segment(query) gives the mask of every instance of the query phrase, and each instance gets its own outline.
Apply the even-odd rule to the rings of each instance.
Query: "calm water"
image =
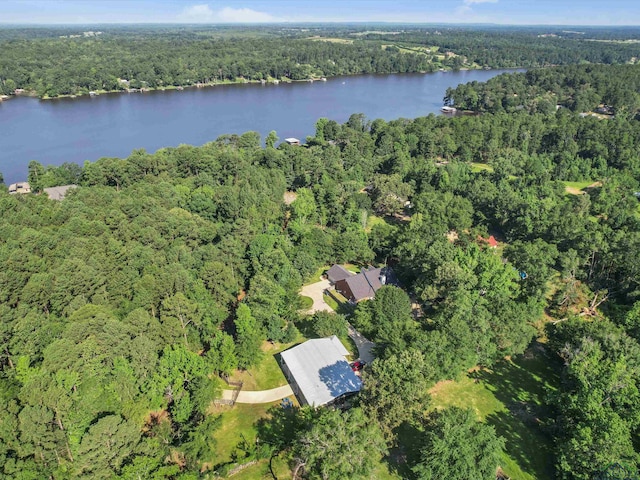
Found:
[[[43,101],[22,97],[0,103],[0,169],[7,184],[26,179],[28,162],[35,159],[45,165],[95,160],[101,157],[127,157],[133,149],[142,148],[152,152],[162,147],[183,144],[203,145],[223,134],[257,130],[263,137],[274,129],[280,138],[295,137],[302,139],[313,134],[316,120],[323,116],[343,124],[352,113],[363,113],[370,119],[414,118],[438,112],[447,88],[475,80],[484,81],[505,71],[475,71],[441,72],[429,74],[373,75],[333,78],[323,82],[270,85],[233,85],[178,91],[102,95],[97,97]]]

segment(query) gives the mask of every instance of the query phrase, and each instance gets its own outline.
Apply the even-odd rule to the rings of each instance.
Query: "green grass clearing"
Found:
[[[275,356],[282,351],[305,340],[302,336],[294,342],[286,344],[272,344],[269,342],[264,342],[262,349],[264,356],[258,364],[245,371],[236,371],[232,376],[232,380],[237,381],[242,381],[244,384],[243,390],[265,390],[279,387],[288,384]]]
[[[546,391],[554,389],[559,380],[551,359],[547,358],[543,346],[536,344],[525,353],[512,361],[508,360],[502,361],[491,369],[481,370],[471,373],[459,380],[438,383],[431,391],[434,409],[455,406],[474,409],[479,420],[493,425],[499,435],[505,438],[506,446],[502,458],[502,469],[512,478],[522,480],[530,480],[552,478],[553,474],[552,440],[542,429],[548,413],[545,404]]]
[[[361,269],[362,268],[358,266],[350,263],[346,263],[341,265],[347,270],[353,273],[360,273]]]
[[[575,182],[563,181],[565,186],[565,190],[567,194],[579,195],[584,194],[584,188],[588,187],[595,182],[588,180],[586,181]]]
[[[216,460],[219,465],[232,461],[232,455],[236,450],[237,446],[242,440],[243,435],[248,442],[254,441],[256,434],[255,423],[260,419],[268,416],[267,412],[273,404],[237,404],[232,407],[224,406],[217,406],[212,408],[209,413],[216,415],[221,415],[221,427],[215,433],[214,437],[217,443],[216,448],[217,457]]]
[[[308,40],[324,42],[336,43],[343,44],[353,44],[354,41],[350,39],[339,38],[325,37],[309,37]]]
[[[493,172],[494,170],[492,166],[488,164],[475,162],[471,162],[470,165],[471,165],[471,169],[473,173],[479,173],[484,171]]]
[[[365,233],[370,233],[373,228],[377,225],[386,225],[387,221],[383,218],[375,215],[369,215],[367,219],[367,224],[365,228]]]

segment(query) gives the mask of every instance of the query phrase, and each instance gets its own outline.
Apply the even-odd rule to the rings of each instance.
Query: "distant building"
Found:
[[[8,193],[11,194],[22,194],[31,193],[30,183],[26,182],[18,182],[20,183],[16,183],[9,185]]]
[[[360,391],[362,387],[362,380],[355,374],[346,358],[350,354],[335,335],[327,338],[313,339],[289,349],[281,353],[281,367],[301,405],[310,405],[315,407],[330,404],[346,396],[354,394]]]
[[[299,146],[301,145],[301,143],[299,139],[291,137],[292,138],[286,138],[285,141],[287,143],[290,145]]]
[[[477,237],[480,242],[488,244],[490,248],[496,248],[499,246],[499,242],[497,241],[493,235],[492,235],[488,237],[490,238],[485,238],[481,236]]]
[[[65,197],[68,190],[78,186],[74,184],[69,185],[61,186],[46,188],[44,188],[44,192],[48,195],[49,199],[54,200],[60,201]]]

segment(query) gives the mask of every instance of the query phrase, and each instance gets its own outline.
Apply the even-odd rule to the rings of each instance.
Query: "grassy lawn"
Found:
[[[324,294],[323,297],[324,301],[335,311],[338,311],[339,307],[339,305],[331,296]]]
[[[502,456],[502,467],[506,474],[517,480],[528,480],[552,478],[552,440],[544,432],[542,427],[547,411],[544,404],[547,389],[553,389],[559,380],[552,366],[552,361],[547,358],[542,347],[538,344],[512,361],[502,361],[490,370],[486,369],[474,372],[457,381],[440,382],[431,390],[434,409],[455,406],[474,409],[479,420],[492,424],[499,435],[505,438],[506,442],[505,450]]]
[[[472,162],[471,164],[471,168],[473,173],[478,173],[484,171],[486,171],[493,172],[494,170],[492,166],[488,164],[482,163]]]
[[[369,215],[367,219],[367,224],[365,230],[366,233],[370,233],[373,227],[380,224],[387,224],[387,223],[384,218],[374,215]]]
[[[320,281],[322,276],[330,267],[325,265],[318,268],[314,274],[304,282],[303,286],[312,285],[310,284],[316,283]]]
[[[316,41],[335,43],[346,44],[353,44],[353,40],[349,39],[340,38],[322,37],[310,37],[309,40]]]
[[[579,195],[584,193],[583,189],[593,184],[594,182],[590,180],[586,180],[588,181],[574,182],[564,181],[565,189],[567,194]]]
[[[300,303],[300,310],[309,310],[313,305],[313,299],[310,297],[300,295],[299,301]]]
[[[362,268],[354,264],[346,263],[341,265],[347,270],[353,273],[360,273],[361,269]]]
[[[238,444],[242,441],[243,436],[249,442],[254,441],[256,434],[255,423],[261,418],[268,417],[267,412],[273,404],[260,404],[256,405],[246,404],[237,404],[232,407],[224,406],[216,406],[212,407],[209,413],[222,416],[221,423],[221,427],[215,433],[214,437],[217,443],[216,451],[217,453],[217,462],[220,464],[230,462]]]
[[[276,354],[301,342],[305,338],[299,338],[294,342],[286,344],[272,344],[269,342],[264,342],[262,348],[264,355],[260,363],[245,371],[237,371],[231,376],[234,381],[244,381],[244,390],[267,390],[288,384],[275,357]]]

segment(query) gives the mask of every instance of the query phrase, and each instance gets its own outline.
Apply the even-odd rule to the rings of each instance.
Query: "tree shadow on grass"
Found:
[[[410,468],[420,463],[420,450],[422,446],[422,441],[423,431],[414,425],[404,422],[394,430],[397,441],[397,445],[390,449],[388,455],[385,459],[389,466],[390,471],[394,472],[400,477],[404,479],[411,479],[416,477]]]
[[[505,439],[505,453],[515,461],[522,470],[535,478],[555,478],[554,471],[554,457],[552,447],[552,439],[537,427],[525,423],[512,412],[501,411],[490,414],[486,417],[486,423],[494,427],[497,434]]]
[[[280,451],[292,446],[293,442],[300,431],[306,427],[306,420],[299,409],[294,407],[283,408],[282,406],[275,406],[268,410],[269,416],[264,418],[259,419],[256,425],[257,435],[260,440],[271,445]]]
[[[313,316],[309,315],[310,316],[304,316],[295,322],[295,324],[298,329],[303,337],[308,338],[312,338],[316,337],[316,336],[313,330]]]
[[[514,459],[523,470],[538,478],[553,478],[553,462],[552,439],[549,431],[556,415],[546,400],[550,392],[559,384],[560,363],[546,352],[544,346],[535,342],[526,352],[510,361],[506,360],[498,362],[491,370],[485,369],[474,372],[469,376],[483,383],[506,407],[507,411],[500,411],[489,414],[486,419],[487,423],[494,426],[496,432],[506,440],[505,452]]]

